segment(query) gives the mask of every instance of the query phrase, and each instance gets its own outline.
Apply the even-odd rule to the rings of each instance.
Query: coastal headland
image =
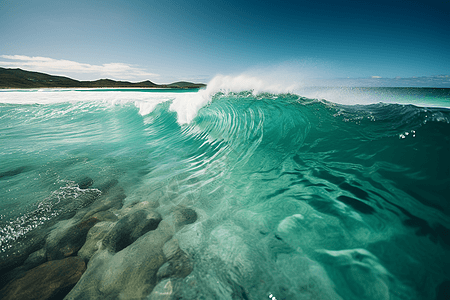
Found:
[[[168,84],[156,84],[148,80],[140,82],[117,81],[109,79],[101,79],[93,81],[81,81],[62,76],[56,76],[43,73],[27,71],[18,68],[16,69],[1,68],[0,66],[0,89],[19,89],[42,88],[160,88],[183,89],[188,89],[203,88],[207,86],[202,83],[196,83],[181,81]]]

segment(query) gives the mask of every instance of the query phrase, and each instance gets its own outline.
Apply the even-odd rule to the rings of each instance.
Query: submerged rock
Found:
[[[120,186],[113,185],[113,186],[107,188],[105,192],[102,191],[101,196],[89,206],[84,208],[77,211],[76,218],[86,220],[91,217],[95,214],[101,212],[107,211],[112,209],[117,210],[121,208],[123,204],[123,201],[126,197],[123,190]]]
[[[8,226],[9,230],[19,230],[23,227],[29,227],[28,222],[34,226],[35,220],[45,220],[44,224],[40,223],[37,227],[8,243],[4,244],[0,253],[0,288],[21,276],[28,270],[48,260],[57,260],[76,254],[85,242],[88,231],[98,222],[117,220],[117,216],[110,210],[118,209],[122,207],[125,196],[121,187],[117,185],[117,180],[112,180],[100,186],[101,192],[97,189],[88,189],[93,180],[87,177],[79,181],[78,187],[67,187],[68,192],[73,193],[64,201],[53,202],[53,198],[47,199],[38,205],[37,209],[32,211],[16,222],[18,226],[13,222]]]
[[[174,211],[173,216],[175,224],[177,228],[193,223],[197,220],[197,214],[194,209],[188,208],[179,208]]]
[[[77,182],[80,189],[86,189],[93,185],[94,182],[93,179],[87,176],[85,177],[84,177]]]
[[[164,244],[172,237],[173,233],[170,226],[165,221],[161,221],[157,229],[146,233],[129,246],[118,252],[114,253],[107,249],[101,249],[96,252],[89,262],[88,268],[83,276],[74,288],[70,292],[65,299],[101,299],[105,298],[112,299],[141,299],[150,294],[157,282],[156,274],[158,270],[165,262],[165,257],[162,249]]]
[[[101,246],[101,241],[108,233],[114,226],[115,222],[99,222],[92,227],[89,231],[86,237],[86,241],[79,251],[77,255],[81,257],[87,263],[95,253]]]
[[[45,246],[47,253],[47,260],[59,259],[76,254],[82,247],[85,243],[87,234],[92,227],[98,222],[117,219],[114,213],[106,210],[111,209],[118,209],[122,207],[123,199],[126,197],[123,193],[122,188],[113,184],[106,189],[106,192],[96,199],[92,204],[77,211],[75,215],[70,219],[61,221],[55,225],[50,233],[47,237]]]
[[[14,269],[4,273],[1,273],[0,278],[0,290],[4,287],[10,282],[16,279],[23,277],[24,274],[29,270],[26,266],[22,265]],[[1,298],[1,292],[0,294],[0,300]]]
[[[85,243],[78,253],[85,261],[89,261],[88,267],[85,273],[71,292],[67,295],[66,299],[95,299],[102,298],[114,299],[118,298],[129,299],[141,299],[147,297],[159,281],[169,278],[182,278],[191,273],[193,266],[187,254],[180,249],[177,239],[171,240],[176,231],[184,225],[196,222],[197,214],[193,209],[183,208],[178,208],[163,221],[159,212],[154,211],[154,204],[147,202],[142,202],[116,211],[119,220],[115,222],[106,221],[95,224],[89,231]]]
[[[0,253],[0,274],[4,274],[23,264],[30,254],[38,250],[44,246],[45,242],[45,236],[49,230],[45,228],[39,228],[30,232],[26,235],[21,237],[15,241],[11,248],[6,249],[5,251]],[[0,286],[4,283],[0,278]]]
[[[60,259],[76,254],[80,248],[84,245],[88,231],[99,221],[97,218],[91,218],[80,222],[76,222],[69,220],[68,221],[66,226],[60,226],[63,228],[58,228],[51,232],[51,233],[47,239],[47,242],[45,247],[47,252],[47,259],[50,260]]]
[[[371,299],[375,300],[390,299],[390,289],[393,278],[391,274],[381,265],[376,256],[364,249],[350,249],[337,251],[321,250],[316,252],[319,254],[318,258],[328,267],[327,270],[330,276],[336,284],[338,293],[345,299]]]
[[[43,248],[30,254],[24,263],[24,267],[25,266],[29,269],[33,268],[37,266],[46,262],[47,261],[46,252],[45,248]]]
[[[112,251],[117,252],[132,244],[135,241],[142,235],[147,232],[156,229],[161,220],[161,216],[157,212],[151,211],[138,210],[125,216],[119,220],[105,237],[103,240],[103,245]]]
[[[167,260],[167,261],[158,271],[157,276],[158,280],[170,277],[178,277],[182,278],[185,277],[191,273],[193,269],[193,265],[187,254],[181,250],[176,239],[172,239],[163,246],[163,252]]]
[[[115,224],[114,222],[109,222],[100,222],[94,225],[89,231],[86,238],[86,241],[82,248],[78,251],[78,255],[87,263],[95,253],[101,246],[101,241],[109,232]]]
[[[105,221],[114,222],[118,220],[118,218],[115,214],[110,211],[101,211],[96,213],[95,214],[91,216],[98,219],[102,222]]]
[[[103,194],[108,193],[110,189],[118,185],[118,180],[116,179],[112,179],[100,185],[98,188]]]
[[[43,264],[26,272],[24,276],[9,283],[0,292],[0,298],[5,299],[62,299],[78,281],[83,273],[86,269],[86,265],[82,259],[78,257],[70,257],[65,259],[50,261]]]
[[[90,216],[102,210],[115,206],[120,208],[124,197],[120,189],[116,188],[118,192],[114,194],[112,186],[105,195],[100,195],[100,191],[93,189],[88,189],[80,191],[77,187],[64,187],[64,193],[68,193],[64,201],[60,201],[60,194],[57,193],[37,204],[31,211],[16,219],[11,220],[0,225],[3,234],[6,239],[1,246],[0,257],[0,273],[4,273],[8,272],[24,263],[30,254],[42,248],[46,242],[46,237],[50,231],[59,226],[58,222],[75,217],[78,222],[84,216],[86,221]],[[93,212],[91,207],[98,208]],[[86,217],[87,214],[91,215]]]
[[[171,278],[162,281],[157,284],[150,295],[145,299],[150,300],[163,300],[180,299],[176,296],[177,292],[180,288],[179,280]]]

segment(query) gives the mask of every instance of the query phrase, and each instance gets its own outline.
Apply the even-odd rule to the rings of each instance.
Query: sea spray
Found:
[[[292,90],[294,86],[286,86],[286,84],[282,82],[278,82],[274,79],[264,79],[257,77],[244,74],[236,76],[231,76],[217,75],[209,82],[206,89],[202,90],[186,99],[185,97],[180,97],[174,100],[169,108],[173,111],[176,111],[178,115],[178,123],[183,124],[189,123],[194,119],[197,114],[198,110],[210,102],[212,98],[212,96],[220,92],[221,93],[227,94],[231,92],[238,93],[245,91],[251,91],[254,96],[255,96],[263,92],[274,93],[272,94],[286,93]]]

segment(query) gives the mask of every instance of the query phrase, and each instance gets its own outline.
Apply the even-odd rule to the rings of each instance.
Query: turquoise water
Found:
[[[365,89],[336,93],[335,89],[309,89],[308,94],[241,91],[186,91],[182,93],[102,90],[86,91],[0,92],[0,223],[2,256],[9,255],[19,241],[26,244],[27,235],[61,215],[79,209],[77,199],[88,193],[101,193],[99,186],[116,179],[125,192],[124,206],[156,198],[161,210],[177,205],[195,208],[200,220],[176,234],[182,249],[193,259],[194,269],[181,283],[183,298],[231,299],[441,299],[438,289],[447,286],[450,279],[450,123],[450,93],[448,89]],[[91,187],[79,185],[87,176],[94,181]]]

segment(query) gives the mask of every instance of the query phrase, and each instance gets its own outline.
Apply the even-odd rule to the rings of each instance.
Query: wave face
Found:
[[[117,181],[126,195],[124,206],[153,199],[158,201],[160,213],[179,205],[196,209],[199,221],[175,233],[180,246],[193,260],[193,272],[179,282],[179,297],[217,299],[436,299],[436,286],[450,279],[450,131],[450,110],[443,108],[430,108],[399,104],[343,105],[287,93],[250,92],[243,87],[230,91],[205,90],[185,93],[99,92],[61,91],[8,94],[0,106],[0,222],[2,254],[15,248],[17,240],[27,243],[27,235],[64,215],[72,215],[86,204],[80,200],[96,196],[108,182]]]

